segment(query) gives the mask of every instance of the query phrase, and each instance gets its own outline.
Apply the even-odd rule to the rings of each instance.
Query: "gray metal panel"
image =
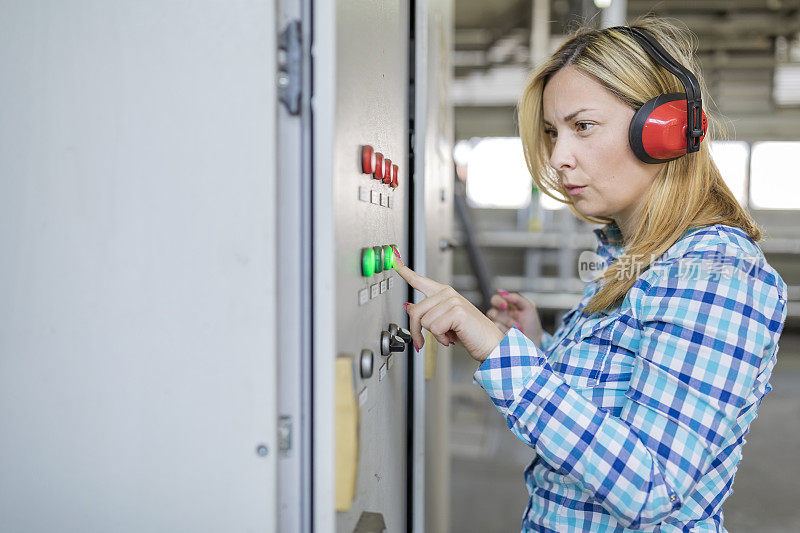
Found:
[[[3,250],[0,268],[0,468],[0,531],[274,531],[275,507],[275,198],[275,63],[274,6],[272,2],[19,2],[0,5],[0,98],[4,106],[0,130],[0,240]],[[255,453],[261,443],[267,447],[266,457]]]
[[[379,335],[392,323],[402,324],[407,319],[402,307],[407,287],[394,272],[381,272],[368,279],[360,276],[361,252],[363,247],[397,244],[402,252],[408,249],[407,225],[408,185],[408,46],[409,20],[408,5],[400,0],[377,3],[365,0],[337,2],[334,7],[323,2],[315,3],[314,94],[315,135],[314,142],[315,343],[314,347],[315,529],[329,532],[333,493],[334,414],[333,409],[333,364],[335,356],[357,355],[365,348],[375,352],[375,373],[366,380],[357,375],[353,392],[363,400],[360,406],[357,492],[349,510],[336,514],[336,530],[352,531],[363,511],[381,513],[389,531],[406,530],[407,426],[407,353],[396,353],[382,380],[381,366],[387,362],[380,354]],[[395,190],[360,172],[360,145],[370,145],[399,165],[399,187]],[[359,305],[359,292],[391,277],[395,276],[393,287]],[[392,208],[359,200],[359,188],[392,197]]]
[[[408,51],[409,19],[407,2],[381,2],[340,0],[337,24],[337,133],[333,166],[336,243],[336,353],[357,355],[365,348],[375,351],[376,370],[370,379],[356,378],[356,394],[368,389],[365,402],[360,407],[359,432],[359,465],[356,493],[350,512],[338,514],[337,525],[338,531],[352,531],[362,511],[382,513],[388,531],[406,530],[407,424],[407,358],[415,352],[395,353],[391,364],[380,355],[379,336],[392,323],[404,324],[405,285],[393,271],[376,274],[367,280],[361,276],[361,248],[395,243],[402,252],[408,249],[407,220],[408,162]],[[399,166],[399,186],[396,190],[360,172],[360,147],[364,144],[371,145]],[[394,286],[363,305],[359,305],[358,293],[379,283],[394,275]],[[358,195],[359,186],[392,197],[392,208],[360,201]],[[382,364],[387,364],[387,375],[380,380]]]
[[[451,252],[441,244],[452,241],[453,201],[453,165],[452,161],[453,129],[452,109],[448,93],[452,72],[450,57],[452,42],[454,4],[452,0],[428,0],[418,3],[417,22],[415,153],[416,176],[414,222],[415,268],[425,275],[443,283],[450,283],[452,268]],[[413,531],[449,532],[449,497],[450,361],[451,349],[439,346],[423,348],[423,358],[434,357],[430,351],[435,348],[435,374],[431,380],[425,381],[424,364],[418,365],[415,377],[414,450],[413,476],[414,516]],[[417,300],[423,297],[420,293],[415,293]]]

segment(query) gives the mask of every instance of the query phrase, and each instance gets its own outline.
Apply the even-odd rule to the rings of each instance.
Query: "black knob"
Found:
[[[412,339],[410,331],[404,328],[398,328],[396,335],[403,340],[406,344],[411,342]]]
[[[396,324],[390,323],[388,327],[388,332],[393,336],[397,336],[401,338],[405,343],[411,342],[411,334],[409,330],[400,327]]]
[[[381,355],[385,357],[389,356],[391,352],[400,352],[405,351],[406,347],[405,344],[401,338],[386,331],[382,331],[381,336],[380,343]]]
[[[403,339],[397,336],[392,336],[390,339],[389,348],[391,352],[402,352],[406,350],[406,344]]]

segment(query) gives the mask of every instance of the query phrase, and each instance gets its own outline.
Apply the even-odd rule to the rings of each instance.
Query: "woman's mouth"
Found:
[[[580,194],[584,190],[586,186],[575,186],[573,187],[567,187],[569,194],[574,196]]]

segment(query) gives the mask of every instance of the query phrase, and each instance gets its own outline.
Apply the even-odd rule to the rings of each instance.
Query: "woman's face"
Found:
[[[584,215],[613,217],[625,234],[635,226],[634,217],[662,164],[649,164],[639,161],[628,144],[628,130],[634,111],[591,77],[582,73],[572,66],[566,66],[552,76],[545,86],[543,94],[543,109],[546,131],[550,141],[551,152],[550,165],[560,173],[565,186],[584,186],[570,193],[577,211]]]

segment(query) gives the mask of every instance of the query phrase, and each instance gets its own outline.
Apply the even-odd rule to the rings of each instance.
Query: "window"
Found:
[[[773,95],[775,102],[778,106],[795,106],[800,105],[800,64],[779,64],[774,70]]]
[[[468,154],[466,168],[466,192],[469,205],[473,207],[488,208],[520,209],[529,206],[531,197],[532,181],[525,162],[520,137],[509,138],[484,138],[478,141]],[[458,156],[465,157],[462,151]]]
[[[466,180],[467,199],[470,207],[487,208],[516,209],[526,208],[530,204],[532,181],[524,159],[520,137],[498,138],[488,137],[459,141],[454,148],[454,158],[459,177]],[[748,143],[741,141],[712,141],[710,145],[710,152],[726,183],[741,205],[745,205],[747,194],[747,163],[750,149]],[[567,204],[555,200],[540,192],[539,199],[541,207],[548,210],[564,209]],[[793,182],[800,183],[796,174]],[[765,144],[793,144],[789,143],[760,143]],[[759,191],[757,183],[753,191]],[[787,168],[788,161],[782,165]]]
[[[778,106],[795,106],[800,105],[800,33],[791,41],[784,36],[777,36],[775,40],[775,50],[776,66],[774,70],[773,89],[773,99]]]
[[[758,142],[753,145],[752,151],[750,173],[750,195],[752,207],[764,209],[800,209],[800,166],[796,163],[797,155],[800,150],[800,142]]]
[[[746,187],[747,157],[748,159],[749,146],[746,142],[740,141],[712,141],[709,146],[712,158],[719,169],[725,182],[734,194],[740,204],[744,206],[747,191]]]

